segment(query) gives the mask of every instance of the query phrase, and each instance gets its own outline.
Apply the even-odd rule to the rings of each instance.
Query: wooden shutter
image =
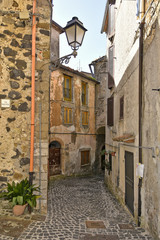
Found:
[[[109,40],[114,36],[115,32],[115,5],[109,5],[109,13],[108,28],[108,38]]]
[[[111,97],[107,99],[107,125],[109,126],[113,126],[114,124],[114,97]]]
[[[109,62],[109,66],[108,77],[108,88],[110,89],[114,87],[114,47],[113,45],[109,48],[109,52],[108,54],[109,60],[108,58]]]
[[[124,97],[123,95],[120,99],[120,119],[123,119],[124,117]]]

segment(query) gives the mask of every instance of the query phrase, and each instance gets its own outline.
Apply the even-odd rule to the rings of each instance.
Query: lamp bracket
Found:
[[[62,57],[52,61],[50,67],[48,68],[52,71],[57,70],[60,66],[61,65],[64,63],[64,64],[68,64],[71,58],[71,56],[74,56],[74,59],[77,55],[77,54],[76,50],[72,50],[74,51],[70,54],[66,55]]]

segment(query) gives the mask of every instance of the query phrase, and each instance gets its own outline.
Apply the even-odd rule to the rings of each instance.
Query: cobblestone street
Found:
[[[15,240],[35,239],[40,240],[80,240],[116,240],[120,239],[127,240],[131,239],[148,240],[153,239],[141,228],[136,227],[136,226],[129,214],[124,210],[106,188],[103,179],[100,177],[78,177],[76,178],[68,178],[56,180],[51,182],[49,192],[49,201],[48,214],[45,221],[35,221],[31,223],[27,229],[23,232],[19,238],[13,238],[0,235],[0,240],[4,239]]]

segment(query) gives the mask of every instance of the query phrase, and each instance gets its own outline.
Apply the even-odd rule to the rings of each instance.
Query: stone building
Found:
[[[148,229],[155,239],[160,239],[160,202],[159,197],[160,191],[159,176],[160,162],[159,153],[159,111],[160,107],[159,96],[159,84],[160,70],[159,66],[160,56],[160,51],[157,44],[160,40],[160,2],[156,0],[154,1],[140,1],[140,5],[136,5],[136,1],[114,1],[107,1],[102,29],[107,35],[108,77],[108,88],[111,90],[107,96],[107,106],[106,110],[107,114],[106,123],[106,163],[105,180],[110,189],[132,214],[139,225]]]
[[[49,168],[50,176],[60,173],[67,175],[86,173],[91,173],[95,159],[96,140],[95,121],[95,92],[97,81],[93,78],[81,72],[72,69],[65,66],[62,66],[51,73],[50,101],[50,146]]]
[[[106,56],[104,56],[97,59],[90,64],[90,69],[93,77],[95,77],[99,84],[96,85],[95,100],[95,115],[96,123],[95,128],[96,126],[96,146],[95,159],[94,168],[96,173],[103,171],[104,171],[105,167],[104,165],[105,161],[105,156],[101,153],[104,151],[105,147],[105,131],[106,111],[106,97],[109,93],[109,89],[107,87],[107,60]]]
[[[31,131],[31,92],[33,88],[32,81],[32,57],[33,53],[32,40],[32,21],[36,14],[36,24],[33,26],[36,27],[36,52],[35,56],[36,60],[35,69],[35,116],[34,147],[34,166],[33,171],[35,172],[34,177],[36,181],[40,186],[42,195],[40,205],[42,212],[46,212],[47,206],[47,190],[48,168],[48,159],[49,103],[49,84],[50,74],[49,70],[50,54],[50,32],[51,2],[48,0],[37,0],[36,11],[33,15],[33,0],[26,1],[16,0],[0,0],[0,7],[0,67],[0,125],[1,129],[0,138],[0,187],[6,185],[6,182],[19,181],[28,176],[30,169],[30,153]]]

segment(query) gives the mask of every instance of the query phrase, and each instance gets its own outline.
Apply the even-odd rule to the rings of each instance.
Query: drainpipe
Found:
[[[33,8],[32,25],[32,80],[31,85],[32,83],[31,98],[31,137],[30,154],[30,164],[29,181],[30,185],[34,184],[33,183],[33,177],[34,171],[33,173],[34,157],[34,137],[35,119],[35,56],[36,34],[36,18],[35,14],[36,6],[36,0],[33,0]]]
[[[145,10],[145,0],[142,0],[141,3],[142,5],[141,10],[142,14],[141,15],[141,19],[143,19],[143,20],[140,25],[140,29],[139,46],[139,163],[143,164],[142,163],[142,147],[141,149],[142,143],[142,89],[143,71],[143,37],[144,25],[145,21],[143,18]],[[142,178],[139,179],[138,192],[138,226],[142,225],[141,224],[141,194],[142,182]]]

